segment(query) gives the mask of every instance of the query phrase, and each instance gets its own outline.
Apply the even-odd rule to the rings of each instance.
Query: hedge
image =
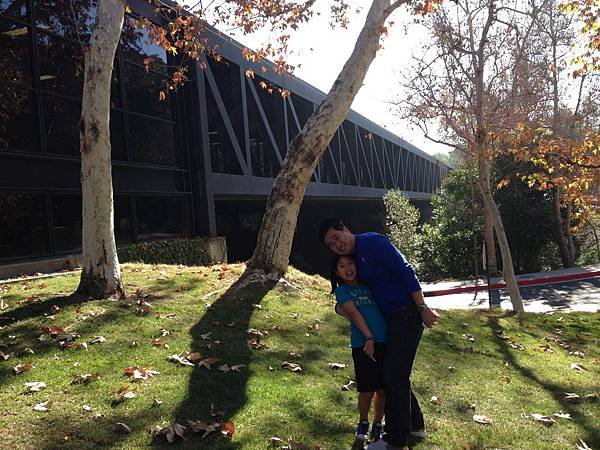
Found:
[[[207,265],[211,264],[211,260],[203,248],[203,238],[196,238],[194,239],[182,239],[151,241],[121,246],[117,249],[118,256],[120,262],[140,262],[150,264],[171,264],[194,265]]]

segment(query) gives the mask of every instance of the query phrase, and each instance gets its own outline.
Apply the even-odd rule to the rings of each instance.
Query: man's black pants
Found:
[[[415,305],[411,304],[397,310],[387,318],[387,351],[384,366],[384,379],[386,399],[385,408],[385,439],[390,445],[400,447],[407,445],[411,430],[419,430],[424,429],[424,420],[419,404],[411,388],[410,378],[414,360],[423,330],[421,317]]]

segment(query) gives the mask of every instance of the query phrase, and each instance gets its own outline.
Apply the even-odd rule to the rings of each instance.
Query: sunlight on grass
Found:
[[[1,448],[12,449],[174,448],[223,449],[267,449],[273,436],[329,450],[351,449],[356,418],[355,391],[346,392],[340,388],[353,377],[346,322],[334,313],[326,281],[291,269],[288,278],[292,285],[278,285],[273,289],[250,286],[233,293],[230,287],[244,269],[242,265],[204,267],[158,266],[127,264],[123,267],[128,302],[84,300],[69,295],[78,284],[77,274],[2,286],[0,293],[7,306],[0,322],[0,410]],[[591,394],[600,395],[600,314],[528,314],[520,325],[515,318],[502,312],[452,311],[443,314],[439,327],[425,332],[414,370],[413,384],[424,410],[430,438],[414,445],[420,449],[554,449],[575,448],[581,437],[592,449],[600,446],[600,401]],[[231,439],[216,431],[203,438],[186,429],[186,439],[168,445],[165,436],[153,433],[176,422],[189,428],[187,420],[232,421],[236,429]],[[187,352],[200,352],[202,358],[219,358],[210,368],[181,366],[166,359],[175,353],[185,356]],[[48,328],[62,328],[64,333],[75,335],[73,348],[61,349]],[[123,370],[131,366],[161,372],[146,380],[131,381]],[[561,411],[572,419],[554,417],[555,423],[547,426],[534,420],[530,414],[537,413],[550,416]],[[125,386],[136,396],[117,402],[114,393]],[[281,369],[283,360],[299,364],[303,371],[295,373]],[[46,388],[36,392],[27,392],[26,382],[45,382]],[[486,426],[472,420],[474,414],[489,417],[493,423]],[[34,368],[15,375],[13,368],[19,364],[31,364]],[[126,423],[132,433],[116,432],[115,423]],[[580,395],[579,403],[565,400],[566,392]],[[75,376],[91,375],[89,382],[72,383]],[[52,402],[45,412],[33,408],[46,400]],[[331,370],[331,361],[348,365],[342,370]],[[252,340],[249,329],[258,330],[263,337]],[[137,303],[143,301],[151,306],[147,312]],[[91,344],[98,335],[107,341]],[[574,362],[583,367],[580,371],[570,367]]]

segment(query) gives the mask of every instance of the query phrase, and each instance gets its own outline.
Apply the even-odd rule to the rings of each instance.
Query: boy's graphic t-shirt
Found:
[[[348,301],[353,301],[373,334],[375,342],[386,342],[386,322],[383,315],[371,296],[370,290],[365,286],[350,286],[344,284],[336,288],[335,293],[337,302],[342,304]],[[355,324],[351,321],[351,347],[363,347],[365,343],[364,335]]]

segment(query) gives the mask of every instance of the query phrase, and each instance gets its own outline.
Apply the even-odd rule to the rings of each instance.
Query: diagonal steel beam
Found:
[[[292,114],[297,128],[297,132],[299,133],[300,132],[302,128],[297,115],[291,96],[287,96],[289,97],[286,97],[289,103]],[[320,183],[320,177],[316,170],[316,168],[314,172],[313,173],[313,177],[314,175],[316,181]]]
[[[351,153],[349,144],[348,143],[345,131],[342,124],[339,129],[341,131],[346,147],[347,154],[354,174],[354,178],[356,182],[357,187],[358,186],[360,185],[360,181],[355,168]],[[341,139],[340,141],[340,157],[341,155]]]

